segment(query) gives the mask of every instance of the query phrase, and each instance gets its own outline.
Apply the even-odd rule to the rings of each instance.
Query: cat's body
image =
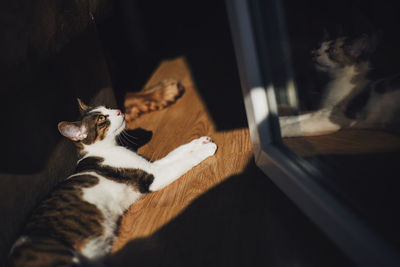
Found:
[[[313,58],[316,68],[321,71],[329,74],[331,80],[324,89],[320,108],[316,111],[296,116],[284,116],[280,117],[281,132],[283,137],[318,135],[328,134],[344,128],[363,128],[386,129],[398,128],[400,124],[400,75],[396,75],[375,81],[369,80],[368,75],[371,68],[367,55],[374,50],[374,43],[365,36],[356,39],[344,38],[339,38],[333,41],[327,41],[322,43],[319,49],[313,51]]]
[[[59,184],[55,190],[35,209],[25,228],[23,235],[15,242],[10,257],[10,266],[79,266],[85,263],[98,261],[110,252],[117,233],[120,219],[130,206],[144,194],[161,189],[174,181],[206,158],[214,154],[216,150],[216,146],[209,137],[202,137],[179,147],[160,160],[150,162],[127,148],[117,145],[116,138],[125,128],[124,116],[120,111],[99,107],[91,109],[80,103],[84,112],[83,119],[78,122],[63,122],[59,124],[60,132],[75,142],[79,150],[80,157],[75,173]]]

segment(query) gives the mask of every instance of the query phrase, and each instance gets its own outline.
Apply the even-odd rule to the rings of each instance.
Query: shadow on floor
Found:
[[[251,161],[244,173],[231,177],[195,200],[185,211],[150,237],[131,241],[124,247],[110,258],[110,266],[206,266],[336,266],[351,266],[351,264],[343,255],[277,188]]]
[[[379,232],[398,249],[400,248],[400,233],[397,228],[400,222],[400,216],[398,212],[399,195],[398,190],[400,183],[399,177],[400,169],[399,161],[400,157],[400,151],[380,152],[382,153],[373,152],[366,154],[355,154],[351,155],[337,154],[322,155],[306,158],[309,161],[321,167],[329,167],[331,171],[329,176],[323,177],[326,179],[326,185],[337,193],[345,202],[348,207],[352,207],[374,230]]]
[[[151,139],[153,134],[152,131],[149,131],[141,128],[131,129],[126,129],[126,130],[122,132],[117,141],[119,145],[123,146],[133,151],[137,152],[138,149],[148,143]]]

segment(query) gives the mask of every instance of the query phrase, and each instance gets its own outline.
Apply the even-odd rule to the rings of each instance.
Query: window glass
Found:
[[[296,154],[320,169],[328,175],[322,177],[322,183],[334,192],[362,218],[396,248],[400,250],[400,217],[398,212],[400,179],[400,36],[398,29],[400,24],[399,5],[394,1],[372,1],[350,0],[321,1],[313,0],[295,1],[285,0],[283,6],[285,38],[274,38],[273,22],[269,21],[267,15],[263,19],[264,29],[269,29],[263,41],[269,45],[269,60],[273,63],[272,76],[273,76],[283,143]],[[259,7],[262,11],[270,8],[268,1],[259,1]],[[284,54],[273,55],[272,50],[289,48]],[[282,34],[281,29],[276,29],[275,34]]]

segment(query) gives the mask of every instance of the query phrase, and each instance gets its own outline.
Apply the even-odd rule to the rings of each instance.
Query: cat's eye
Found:
[[[98,118],[99,123],[100,122],[105,121],[106,117],[104,115],[100,115]]]

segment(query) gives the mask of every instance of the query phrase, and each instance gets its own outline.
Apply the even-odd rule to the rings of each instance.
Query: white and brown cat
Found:
[[[331,80],[324,89],[319,110],[295,116],[279,116],[282,137],[309,136],[329,134],[344,128],[356,128],[385,129],[400,128],[400,74],[374,81],[370,80],[367,76],[371,69],[369,57],[376,47],[376,38],[363,35],[357,38],[349,38],[343,37],[333,40],[323,42],[320,47],[312,52],[315,66],[318,70],[329,74]]]
[[[58,126],[60,133],[74,142],[78,150],[79,158],[75,172],[64,181],[59,184],[37,207],[33,212],[27,223],[22,235],[15,243],[10,254],[10,266],[28,266],[32,267],[59,266],[80,266],[98,261],[110,252],[118,230],[120,218],[129,207],[144,194],[159,190],[170,184],[198,164],[215,153],[217,147],[209,137],[202,137],[194,140],[177,148],[161,159],[151,162],[132,151],[117,144],[116,137],[126,129],[124,115],[119,109],[109,109],[103,106],[91,108],[79,101],[82,116],[81,120],[74,122],[61,122]]]

